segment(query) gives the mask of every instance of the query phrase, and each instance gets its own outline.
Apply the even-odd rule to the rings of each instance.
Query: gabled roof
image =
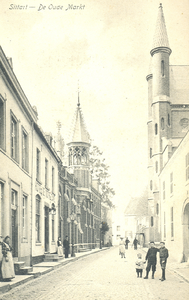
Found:
[[[78,100],[77,108],[75,113],[74,118],[72,125],[72,129],[71,131],[69,143],[72,142],[82,142],[91,144],[90,143],[90,137],[85,124],[83,115],[81,109],[79,99]]]
[[[161,2],[159,7],[158,14],[158,15],[156,23],[156,27],[153,42],[152,49],[159,47],[168,47],[169,49],[169,43],[167,33],[164,16],[163,11],[162,5]]]
[[[148,215],[148,197],[147,190],[145,190],[143,194],[141,196],[134,198],[131,199],[125,210],[124,214],[127,216],[141,216]]]

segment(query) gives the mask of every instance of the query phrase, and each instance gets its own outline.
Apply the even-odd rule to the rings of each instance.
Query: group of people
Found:
[[[126,240],[125,238],[125,242],[122,236],[120,239],[121,239],[119,245],[119,253],[121,256],[121,258],[125,258],[125,249],[128,249],[128,246],[130,242],[127,236]],[[136,236],[135,239],[133,241],[134,250],[137,250],[137,246],[139,243],[137,239],[136,240]]]
[[[136,269],[137,277],[142,277],[143,269],[144,269],[144,265],[147,261],[146,273],[146,277],[145,275],[144,279],[148,279],[148,274],[149,276],[150,269],[152,269],[152,279],[154,279],[154,275],[156,270],[157,258],[157,252],[159,252],[161,269],[162,269],[162,276],[160,280],[162,281],[166,280],[165,276],[165,272],[167,260],[168,256],[169,256],[167,247],[166,249],[165,247],[165,243],[163,242],[160,243],[160,248],[155,247],[155,246],[154,242],[150,242],[150,247],[147,252],[147,253],[144,261],[142,258],[142,254],[140,253],[137,254],[137,259],[135,263]]]
[[[65,258],[68,258],[69,252],[69,243],[68,236],[66,236],[63,242],[63,246],[62,244],[61,239],[59,236],[57,243],[57,253],[59,257],[63,257],[63,247],[64,249]]]

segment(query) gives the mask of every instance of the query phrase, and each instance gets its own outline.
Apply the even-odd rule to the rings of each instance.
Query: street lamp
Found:
[[[102,224],[99,225],[100,233],[100,249],[102,249],[101,240],[101,234]]]
[[[73,231],[74,228],[75,214],[72,210],[71,216],[70,214],[70,218],[72,223],[72,250],[71,257],[75,257],[74,248],[74,229]]]

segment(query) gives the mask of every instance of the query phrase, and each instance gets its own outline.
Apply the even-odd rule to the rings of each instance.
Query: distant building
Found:
[[[124,214],[125,220],[125,237],[129,238],[130,242],[134,240],[135,236],[142,246],[144,246],[148,245],[149,239],[149,225],[148,206],[148,202],[147,191],[145,191],[141,196],[134,198],[131,199],[128,205],[125,210]]]
[[[169,57],[172,51],[169,45],[163,12],[162,5],[160,4],[153,44],[151,52],[151,61],[149,73],[147,77],[148,85],[148,159],[149,181],[148,206],[150,218],[149,239],[157,241],[165,240],[167,245],[175,257],[186,260],[189,256],[188,248],[189,242],[189,235],[187,227],[189,218],[188,199],[188,157],[187,155],[189,147],[188,137],[189,123],[189,87],[188,83],[189,77],[189,66],[177,66],[169,64]]]

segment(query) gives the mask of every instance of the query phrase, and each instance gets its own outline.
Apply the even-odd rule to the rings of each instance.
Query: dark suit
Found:
[[[69,242],[66,238],[63,242],[63,244],[65,251],[65,258],[68,258],[69,250]]]

